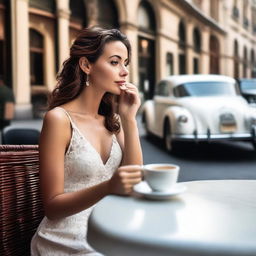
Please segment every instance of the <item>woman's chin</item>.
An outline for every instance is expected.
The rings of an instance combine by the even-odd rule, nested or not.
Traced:
[[[118,96],[119,95],[121,94],[121,89],[117,88],[115,89],[117,90],[108,91],[111,93]]]

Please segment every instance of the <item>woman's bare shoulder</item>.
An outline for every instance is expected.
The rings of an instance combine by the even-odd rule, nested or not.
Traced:
[[[40,143],[42,147],[43,144],[47,144],[46,145],[50,143],[57,142],[54,144],[64,143],[65,146],[67,144],[69,140],[71,135],[70,122],[67,116],[63,110],[59,108],[55,108],[51,110],[50,110],[45,114],[43,122],[43,125],[40,138]]]
[[[63,125],[69,124],[69,120],[66,114],[63,109],[62,109],[58,107],[52,109],[48,111],[47,111],[44,117],[44,122],[48,123],[52,123],[56,124]]]

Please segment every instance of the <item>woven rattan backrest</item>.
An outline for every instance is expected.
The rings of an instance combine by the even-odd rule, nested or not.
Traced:
[[[43,208],[40,196],[39,183],[39,161],[38,146],[34,145],[30,146],[31,145],[0,145],[0,255],[7,256],[26,256],[30,255],[30,241],[43,216]]]

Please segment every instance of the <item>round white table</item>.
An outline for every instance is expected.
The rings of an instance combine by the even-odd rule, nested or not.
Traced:
[[[147,200],[143,198],[135,197],[108,196],[99,202],[94,209],[89,219],[88,236],[89,243],[98,251],[108,256],[159,256],[172,255],[177,256],[186,255],[202,256],[207,255],[218,256],[216,255],[231,256],[256,256],[256,181],[250,180],[217,180],[215,181],[196,181],[183,183],[187,188],[186,192],[168,200],[162,201]]]

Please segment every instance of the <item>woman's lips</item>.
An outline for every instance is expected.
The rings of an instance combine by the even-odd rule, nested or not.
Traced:
[[[121,85],[125,84],[127,82],[125,81],[117,81],[115,82]]]

